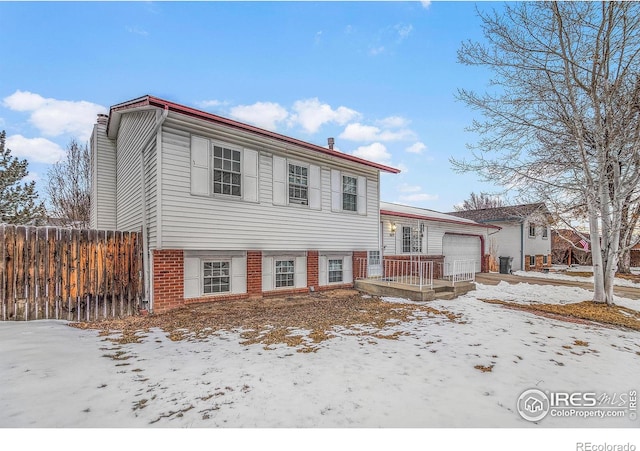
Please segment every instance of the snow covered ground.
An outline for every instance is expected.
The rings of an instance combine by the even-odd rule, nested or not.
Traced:
[[[565,265],[555,265],[550,273],[545,273],[534,271],[516,271],[512,274],[519,276],[526,277],[545,278],[559,280],[567,280],[579,282],[593,283],[593,276],[589,277],[579,276],[571,276],[570,272],[593,272],[593,268],[590,266],[575,266],[568,267]],[[615,286],[622,286],[636,288],[640,288],[640,284],[632,281],[620,278],[615,278],[614,283]],[[631,268],[632,274],[640,274],[640,268]],[[564,270],[568,273],[559,273],[554,271]]]
[[[479,285],[477,290],[455,300],[431,302],[427,305],[462,315],[461,322],[452,322],[443,317],[420,317],[412,322],[390,324],[375,336],[361,333],[368,328],[337,331],[337,337],[323,342],[316,353],[301,353],[285,345],[264,349],[263,345],[240,345],[238,333],[224,332],[206,341],[171,341],[159,330],[152,331],[141,343],[117,345],[93,331],[78,330],[58,321],[0,322],[0,427],[8,428],[525,428],[639,428],[639,419],[619,418],[546,417],[537,423],[526,421],[516,411],[517,398],[525,389],[536,388],[544,391],[589,392],[618,396],[640,389],[640,332],[564,322],[481,302],[483,298],[529,303],[578,302],[591,299],[588,291],[578,288],[502,283],[496,286]],[[640,310],[640,300],[617,299],[620,304]],[[396,340],[379,337],[400,332]]]

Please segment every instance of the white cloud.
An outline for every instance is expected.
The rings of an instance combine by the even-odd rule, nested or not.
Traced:
[[[416,142],[410,146],[405,149],[407,153],[408,152],[411,153],[420,154],[427,149],[426,145],[424,143],[420,142]]]
[[[300,124],[304,130],[310,133],[316,133],[323,124],[331,122],[343,125],[361,115],[357,111],[341,106],[334,110],[331,106],[325,103],[321,103],[318,98],[311,98],[309,99],[299,100],[295,102],[292,109],[295,113],[291,118],[291,122]]]
[[[377,120],[377,124],[385,128],[398,128],[405,127],[409,124],[408,120],[402,117],[398,116],[391,116],[378,121]]]
[[[369,52],[371,55],[375,56],[380,54],[384,52],[385,51],[385,47],[383,46],[378,46],[380,47],[371,48]]]
[[[426,193],[417,193],[413,194],[405,195],[399,197],[399,200],[403,202],[419,202],[432,201],[437,200],[440,196]]]
[[[383,144],[377,142],[367,146],[362,146],[356,149],[353,153],[354,156],[365,159],[373,161],[378,163],[385,164],[389,162],[391,158],[391,155]]]
[[[139,27],[127,27],[127,31],[130,33],[135,34],[142,36],[148,36],[149,34],[146,30],[138,28]]]
[[[284,121],[290,115],[285,109],[277,103],[269,102],[257,102],[252,105],[242,105],[231,108],[230,115],[236,119],[254,124],[259,127],[271,130],[277,129],[277,123]]]
[[[67,133],[74,135],[80,141],[88,141],[98,113],[106,113],[107,109],[100,105],[86,101],[69,101],[46,98],[31,92],[19,90],[4,99],[4,105],[12,110],[31,113],[29,121],[46,136],[57,136]]]
[[[423,8],[427,9],[431,5],[431,1],[429,0],[421,0],[421,5],[422,3]]]
[[[415,133],[407,129],[393,130],[383,130],[378,127],[356,123],[349,124],[341,134],[339,138],[355,141],[367,142],[368,141],[397,141],[411,139],[415,137]]]
[[[409,36],[413,29],[413,27],[411,24],[407,25],[397,24],[395,28],[398,34],[398,42],[400,42],[404,40]]]
[[[30,162],[37,163],[53,164],[65,157],[65,151],[57,144],[44,138],[26,138],[21,135],[13,135],[6,138],[6,147],[12,150],[12,155],[20,159],[26,159]]]
[[[410,185],[406,183],[402,183],[398,188],[398,191],[404,193],[416,193],[421,191],[422,187],[415,185]]]
[[[223,107],[229,105],[229,101],[221,101],[213,99],[214,100],[206,100],[200,101],[196,103],[200,108],[210,108]]]

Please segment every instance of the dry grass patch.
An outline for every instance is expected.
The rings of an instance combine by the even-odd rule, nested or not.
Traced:
[[[111,340],[120,343],[140,342],[145,333],[154,328],[162,329],[171,340],[202,340],[220,331],[241,331],[242,344],[262,343],[266,346],[283,343],[298,348],[299,352],[316,351],[320,342],[334,337],[334,329],[340,327],[350,329],[356,334],[388,339],[398,339],[398,334],[386,334],[380,333],[392,323],[411,321],[421,316],[440,317],[449,321],[460,322],[460,315],[417,304],[400,304],[385,302],[375,297],[363,297],[357,290],[335,290],[326,292],[295,296],[236,301],[221,301],[188,306],[165,313],[88,323],[71,323],[73,327],[101,330],[101,335],[112,336]],[[372,332],[359,332],[364,326]]]
[[[558,319],[574,322],[579,322],[582,320],[596,322],[640,331],[640,312],[617,305],[609,306],[605,304],[597,303],[590,301],[562,305],[554,304],[520,304],[498,300],[493,300],[481,299],[482,301],[493,304],[499,304],[510,308],[528,311],[538,314],[542,314]]]

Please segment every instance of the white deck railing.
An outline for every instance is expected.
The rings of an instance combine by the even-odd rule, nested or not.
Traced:
[[[356,279],[370,279],[392,283],[396,283],[415,286],[421,288],[426,287],[433,288],[433,275],[434,261],[421,261],[399,260],[384,258],[382,264],[374,265],[368,265],[367,259],[362,258],[357,260],[357,266],[358,270],[356,274]]]
[[[444,278],[447,280],[451,280],[454,284],[458,282],[463,282],[467,281],[471,282],[475,281],[475,275],[476,261],[472,260],[457,260],[445,264]]]

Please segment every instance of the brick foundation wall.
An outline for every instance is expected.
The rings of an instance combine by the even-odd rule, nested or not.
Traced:
[[[252,297],[260,297],[262,294],[262,251],[247,251],[247,267],[246,271],[247,289],[247,296]]]
[[[287,290],[274,290],[267,292],[262,292],[262,251],[246,251],[246,261],[247,293],[206,295],[195,298],[184,299],[184,250],[153,250],[153,313],[161,313],[187,305],[232,300],[237,300],[308,293],[311,286],[317,291],[322,291],[354,287],[353,283],[319,287],[319,251],[307,251],[307,287]],[[354,251],[353,256],[354,281],[359,270],[360,258],[364,262],[367,257],[367,251]],[[367,268],[364,264],[362,269],[365,273]]]
[[[544,264],[543,259],[543,255],[535,255],[535,265],[531,267],[530,260],[530,256],[525,254],[525,266],[524,271],[541,271],[545,268],[551,267],[552,263],[552,256],[550,255],[547,256],[547,262],[548,263]]]
[[[184,305],[184,256],[182,250],[153,250],[153,308],[154,312],[161,312],[176,308]]]
[[[307,285],[309,288],[312,287],[317,290],[319,286],[319,251],[307,251]]]

